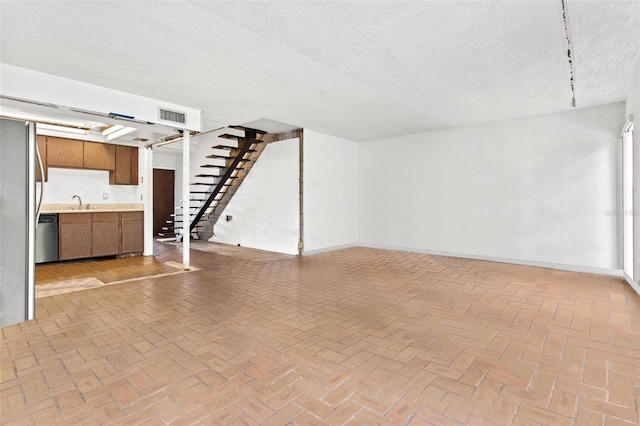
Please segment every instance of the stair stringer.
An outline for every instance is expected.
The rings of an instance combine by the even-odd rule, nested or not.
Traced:
[[[206,216],[206,219],[201,219],[198,234],[199,239],[210,239],[214,234],[214,227],[226,207],[233,197],[240,186],[251,170],[266,147],[267,143],[263,142],[252,145],[255,151],[246,156],[250,161],[244,163],[243,170],[239,170],[236,175],[238,179],[234,179],[231,186],[227,188],[220,199]],[[257,142],[261,142],[259,138]]]
[[[294,138],[300,138],[302,133],[302,128],[288,132],[280,133],[269,133],[259,136],[258,140],[262,142],[253,147],[257,150],[248,157],[251,161],[246,163],[250,167],[245,167],[245,170],[239,171],[237,175],[238,177],[232,186],[228,188],[224,195],[214,208],[205,221],[201,221],[202,225],[198,232],[198,238],[209,240],[214,234],[214,228],[221,215],[248,174],[268,144]]]

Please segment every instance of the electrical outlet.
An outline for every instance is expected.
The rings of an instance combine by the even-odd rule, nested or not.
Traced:
[[[103,193],[102,195],[102,199],[104,200],[108,200],[108,193]]]

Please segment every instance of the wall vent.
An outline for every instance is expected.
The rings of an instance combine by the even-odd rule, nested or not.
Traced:
[[[175,111],[170,110],[160,107],[159,110],[159,119],[163,121],[182,124],[186,124],[186,113]]]

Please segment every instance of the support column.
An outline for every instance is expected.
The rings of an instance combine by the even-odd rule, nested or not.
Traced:
[[[183,252],[183,266],[184,270],[188,270],[190,266],[190,201],[189,203],[190,195],[190,132],[187,130],[183,130],[183,165],[182,169],[183,175],[183,198],[182,202],[183,224],[182,232]]]
[[[297,131],[298,135],[299,145],[299,230],[298,253],[299,256],[303,256],[304,252],[304,141],[303,128]]]
[[[143,255],[148,256],[153,256],[153,244],[154,240],[153,229],[153,151],[151,146],[140,149],[141,153],[141,181],[139,184],[142,190],[141,196],[144,206],[144,248]]]

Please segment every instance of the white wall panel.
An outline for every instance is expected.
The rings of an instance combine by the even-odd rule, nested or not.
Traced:
[[[634,206],[635,218],[634,229],[635,233],[634,238],[634,278],[637,283],[640,278],[640,189],[640,56],[635,68],[633,79],[625,106],[625,120],[631,114],[633,114],[634,124],[633,144],[634,156]]]
[[[214,242],[236,245],[289,254],[297,254],[299,233],[298,138],[269,144],[265,149],[223,212],[214,229]],[[227,214],[234,218],[230,221],[226,221]]]
[[[619,154],[619,131],[623,123],[624,110],[622,103],[607,106],[490,124],[452,129],[366,142],[360,145],[359,170],[360,212],[360,243],[485,257],[609,269],[620,267],[617,232],[619,219],[616,214]]]
[[[49,167],[48,172],[48,180],[44,185],[43,204],[73,204],[78,202],[71,197],[76,194],[81,197],[84,204],[112,203],[141,203],[140,197],[141,189],[134,185],[109,185],[109,171],[57,168]],[[103,194],[107,194],[107,200],[103,199]]]
[[[358,143],[348,140],[327,135],[310,130],[304,130],[304,252],[322,250],[349,245],[356,245],[358,241],[358,223],[359,219],[358,208]]]

